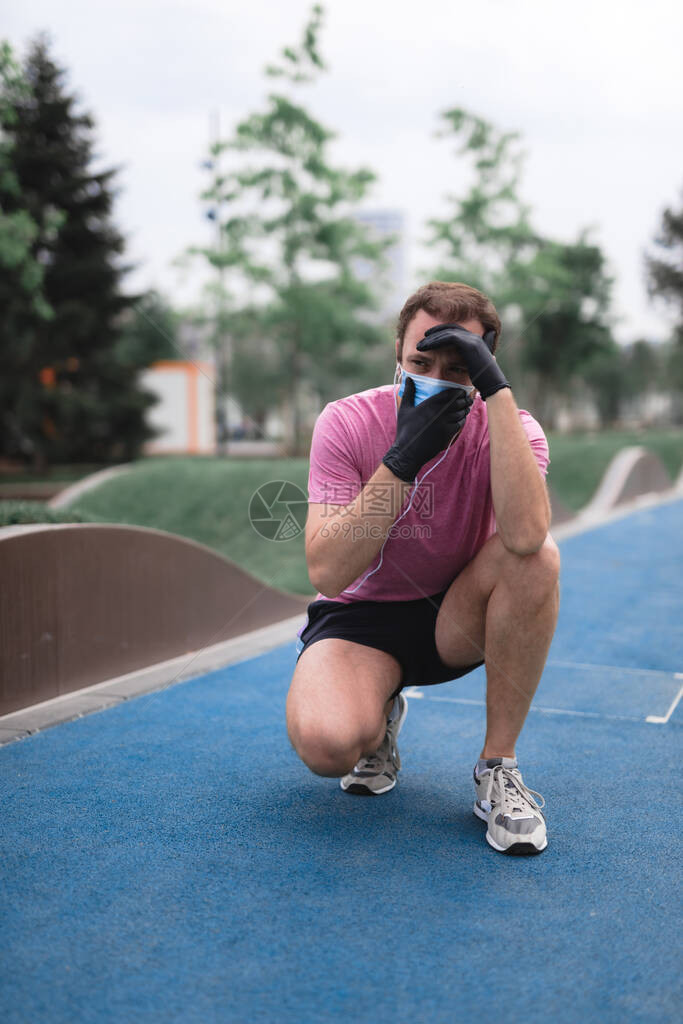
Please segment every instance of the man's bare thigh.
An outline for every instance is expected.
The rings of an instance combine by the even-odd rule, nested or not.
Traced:
[[[323,638],[313,643],[303,651],[297,662],[290,686],[287,702],[288,719],[312,716],[318,718],[330,715],[348,720],[380,720],[389,697],[400,686],[402,671],[400,664],[393,656],[383,651],[340,638]]]
[[[435,642],[441,658],[449,666],[464,667],[484,657],[486,613],[489,599],[496,585],[505,572],[523,580],[522,574],[532,572],[535,556],[519,556],[506,549],[499,535],[495,532],[454,580],[443,598],[435,624]],[[558,549],[549,533],[539,557],[549,548]]]
[[[494,533],[454,580],[443,598],[435,624],[435,642],[441,659],[449,666],[464,667],[484,658],[486,612],[489,598],[500,573],[501,558],[505,549],[498,535]]]

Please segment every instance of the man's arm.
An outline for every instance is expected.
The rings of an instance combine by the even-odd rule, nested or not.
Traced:
[[[318,591],[328,598],[336,597],[365,571],[375,559],[399,512],[412,485],[398,478],[381,462],[379,467],[353,502],[332,512],[324,505],[318,505],[319,512],[315,516],[309,515],[306,526],[306,556],[309,578]]]
[[[322,512],[316,514],[320,525],[307,521],[306,538],[306,555],[310,581],[325,596],[335,597],[364,572],[375,558],[399,513],[419,469],[460,433],[472,403],[471,398],[463,393],[453,394],[446,389],[431,396],[415,407],[415,382],[409,377],[397,415],[396,438],[374,474],[353,502],[336,510],[327,521],[322,522]],[[381,499],[377,493],[377,488],[381,488]]]
[[[498,532],[506,548],[515,554],[526,555],[538,551],[543,544],[550,525],[550,507],[547,491],[519,417],[519,413],[509,384],[494,357],[492,331],[483,337],[469,331],[456,324],[441,324],[430,328],[416,346],[418,351],[427,351],[447,345],[455,346],[466,363],[471,381],[478,389],[487,406],[490,447],[492,497]]]
[[[550,506],[546,487],[520,419],[518,408],[510,389],[505,387],[486,399],[490,445],[491,488],[497,531],[507,549],[519,555],[532,554],[541,548],[550,527]]]

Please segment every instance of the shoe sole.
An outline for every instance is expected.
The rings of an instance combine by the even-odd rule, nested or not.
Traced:
[[[352,783],[347,787],[341,786],[342,790],[347,793],[364,796],[374,796],[381,795],[391,790],[395,787],[396,783],[395,782],[380,790],[373,790],[359,783]]]
[[[547,837],[543,846],[537,848],[533,843],[527,842],[517,842],[506,848],[499,845],[491,838],[487,830],[485,838],[491,847],[498,852],[508,855],[517,856],[536,855],[541,853],[547,848],[548,842]],[[488,815],[475,803],[473,810],[476,817],[488,824]]]

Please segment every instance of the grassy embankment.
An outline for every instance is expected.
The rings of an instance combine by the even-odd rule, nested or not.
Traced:
[[[550,484],[560,499],[571,509],[577,511],[586,505],[595,492],[610,462],[620,449],[630,446],[641,446],[647,448],[660,458],[673,480],[677,477],[683,463],[683,428],[652,430],[646,432],[630,431],[613,431],[591,434],[570,435],[553,433],[548,435],[551,462],[548,478]]]

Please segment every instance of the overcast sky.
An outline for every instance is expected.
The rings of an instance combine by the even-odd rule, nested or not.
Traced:
[[[672,320],[662,307],[653,308],[644,286],[642,255],[656,231],[665,205],[680,205],[683,182],[683,98],[680,45],[683,34],[683,5],[673,0],[549,4],[546,0],[427,0],[403,6],[394,0],[328,0],[320,47],[330,70],[300,95],[310,110],[338,135],[330,155],[345,166],[369,165],[379,178],[364,206],[399,208],[408,216],[410,287],[421,282],[416,273],[435,262],[423,245],[426,218],[440,215],[444,194],[458,188],[461,174],[448,143],[434,138],[440,111],[459,105],[521,136],[527,155],[521,189],[536,228],[564,241],[574,241],[580,228],[593,226],[592,239],[603,247],[614,278],[615,336],[621,341],[667,337]],[[198,278],[170,265],[186,246],[208,242],[210,229],[198,198],[206,177],[200,168],[209,138],[210,111],[219,110],[223,135],[245,114],[260,108],[278,81],[265,79],[261,71],[285,45],[297,43],[311,5],[307,0],[202,0],[93,2],[89,0],[28,0],[10,5],[5,1],[0,31],[23,57],[29,38],[42,28],[52,35],[52,56],[69,71],[68,88],[96,118],[97,167],[122,166],[115,217],[128,242],[128,259],[140,265],[125,281],[129,289],[159,288],[178,303],[197,295]]]

